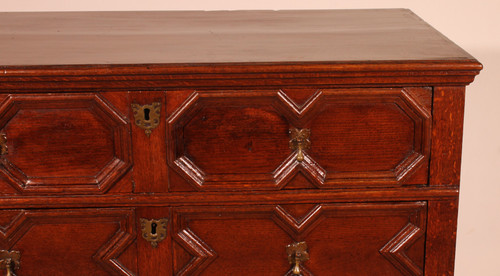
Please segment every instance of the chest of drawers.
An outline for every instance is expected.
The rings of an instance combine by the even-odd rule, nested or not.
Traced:
[[[0,267],[6,273],[24,275],[453,275],[465,86],[481,71],[481,64],[408,10],[347,10],[323,11],[9,13],[0,14]]]

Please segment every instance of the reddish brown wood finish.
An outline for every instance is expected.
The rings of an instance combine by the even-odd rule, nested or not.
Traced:
[[[136,256],[139,266],[138,275],[172,275],[172,262],[174,262],[172,248],[172,239],[171,235],[172,231],[172,225],[171,223],[172,217],[170,213],[170,208],[164,207],[145,207],[137,209],[137,227],[139,234],[137,242],[137,246],[140,253]],[[167,236],[163,241],[159,242],[156,248],[153,247],[150,242],[146,241],[142,236],[141,225],[139,221],[140,218],[153,219],[159,219],[166,218],[170,221],[168,223]]]
[[[193,255],[191,262],[174,267],[174,271],[178,271],[176,275],[285,275],[290,268],[286,258],[285,246],[294,241],[306,241],[310,249],[310,260],[304,263],[303,268],[306,272],[302,275],[326,275],[333,273],[340,275],[422,275],[424,249],[425,203],[416,202],[397,204],[346,204],[324,205],[306,205],[305,216],[295,217],[288,212],[289,208],[300,208],[300,206],[249,206],[230,208],[178,208],[173,211],[174,226],[173,231],[175,241],[186,251]],[[415,245],[418,249],[407,255],[405,252]],[[404,231],[409,227],[414,231]],[[408,256],[415,257],[414,261]]]
[[[411,60],[472,60],[472,56],[450,41],[410,11],[402,9],[381,10],[305,11],[241,11],[223,12],[219,11],[205,12],[120,12],[54,13],[4,13],[0,19],[0,25],[5,26],[16,22],[15,28],[4,27],[0,31],[0,40],[9,42],[2,45],[0,55],[3,65],[13,66],[26,65],[99,64],[134,64],[175,63],[183,64],[202,63],[257,62],[315,62]],[[32,34],[44,34],[40,38]]]
[[[10,221],[2,226],[0,234],[0,243],[2,247],[22,252],[22,265],[18,271],[19,275],[55,275],[59,274],[102,275],[133,275],[137,265],[135,258],[126,258],[124,264],[120,260],[120,256],[131,246],[132,256],[137,254],[134,242],[136,238],[136,230],[134,226],[134,212],[130,209],[77,209],[75,210],[16,210],[17,215],[12,217]]]
[[[430,106],[426,104],[432,96],[430,89],[370,89],[318,90],[301,104],[296,103],[283,91],[195,91],[187,98],[168,119],[169,164],[196,188],[204,190],[245,189],[279,189],[285,187],[293,176],[301,171],[315,186],[333,188],[352,186],[394,185],[404,183],[407,177],[418,171],[420,177],[407,184],[426,184],[430,145]],[[289,149],[289,137],[287,131],[291,128],[306,128],[311,130],[312,149],[305,151],[306,157],[302,163],[295,161],[296,152]]]
[[[44,91],[59,92],[89,90],[149,90],[153,88],[190,88],[194,89],[207,88],[248,88],[263,87],[280,89],[291,86],[344,87],[387,87],[447,85],[463,86],[472,82],[482,67],[476,60],[453,61],[433,60],[417,62],[409,59],[409,61],[396,61],[360,63],[314,63],[310,62],[298,63],[280,63],[215,64],[190,66],[186,65],[150,65],[146,66],[132,65],[102,66],[97,67],[87,66],[61,66],[9,68],[0,77],[2,84],[0,92],[21,92]]]
[[[285,248],[289,243],[307,241],[310,258],[300,266],[304,275],[453,275],[465,86],[471,83],[482,67],[480,63],[408,10],[349,10],[331,11],[147,12],[54,13],[0,13],[0,133],[6,136],[5,148],[0,138],[0,250],[19,250],[22,258],[16,275],[292,275]],[[131,104],[146,104],[161,103],[161,120],[149,137],[136,125]],[[155,248],[141,236],[141,219],[168,219],[167,237]],[[288,129],[310,129],[310,147],[304,150],[304,161],[297,160],[298,150],[290,149]]]
[[[455,245],[457,224],[458,206],[458,199],[450,199],[441,201],[437,200],[428,202],[428,222],[426,248],[426,262],[425,269],[426,275],[454,275],[455,253]]]
[[[433,110],[433,133],[432,152],[441,158],[434,158],[431,163],[430,180],[430,185],[445,185],[458,186],[460,181],[460,172],[461,160],[463,123],[465,96],[465,87],[434,87]]]
[[[406,188],[360,189],[316,190],[288,190],[284,191],[226,192],[180,193],[157,195],[153,194],[147,195],[117,195],[95,196],[90,195],[82,196],[74,195],[70,197],[64,196],[32,196],[28,197],[14,196],[2,197],[0,207],[7,209],[12,208],[20,208],[20,206],[31,206],[35,208],[41,208],[45,206],[67,208],[86,206],[104,207],[119,206],[163,206],[170,205],[174,206],[191,205],[237,205],[242,203],[263,204],[267,203],[271,200],[284,203],[303,203],[323,201],[340,202],[396,201],[400,200],[445,199],[456,198],[458,194],[458,188],[446,187],[426,188],[422,187],[416,188],[404,187]]]
[[[6,135],[8,152],[2,157],[0,170],[13,186],[21,192],[42,193],[104,193],[119,179],[124,175],[131,166],[129,124],[96,94],[51,95],[10,95],[5,99],[0,108],[0,126],[2,133]]]
[[[165,120],[160,120],[159,124],[151,133],[148,138],[145,131],[134,123],[132,129],[134,164],[133,172],[134,190],[137,193],[162,192],[168,192],[169,187],[168,182],[168,172],[166,158]],[[157,102],[161,103],[161,112],[160,118],[165,118],[165,91],[146,91],[144,92],[129,93],[129,101],[128,106],[134,103],[141,105],[150,104]],[[133,118],[132,110],[130,110],[130,117]]]

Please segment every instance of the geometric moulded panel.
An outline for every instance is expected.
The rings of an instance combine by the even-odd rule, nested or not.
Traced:
[[[431,89],[417,88],[419,94],[413,93],[415,89],[360,89],[326,90],[322,91],[322,106],[317,108],[317,112],[308,124],[311,131],[311,140],[313,144],[308,152],[312,158],[324,169],[326,175],[324,185],[328,187],[342,186],[348,183],[352,185],[367,186],[379,185],[386,186],[401,184],[417,171],[421,173],[418,184],[426,184],[430,148],[431,118],[430,107],[423,103],[423,99],[431,97]]]
[[[4,138],[6,148],[0,160],[0,171],[14,188],[23,193],[63,193],[67,194],[90,193],[103,193],[110,189],[128,170],[131,166],[129,123],[108,104],[95,94],[49,95],[28,95],[9,95],[0,107],[0,131]]]
[[[432,90],[425,88],[379,88],[375,89],[330,89],[318,90],[314,93],[307,92],[306,100],[298,104],[287,95],[287,90],[227,91],[196,91],[167,118],[167,158],[169,165],[198,190],[276,190],[284,188],[299,174],[303,175],[310,184],[318,188],[362,187],[369,186],[395,186],[405,184],[426,184],[430,146],[431,121],[430,104]],[[299,133],[307,134],[308,144],[299,150],[292,137]]]
[[[299,264],[303,276],[323,275],[418,275],[424,266],[426,213],[426,202],[404,202],[402,203],[353,203],[313,204],[302,206],[302,204],[283,206],[270,205],[238,206],[225,206],[181,207],[173,209],[173,237],[178,246],[174,248],[174,255],[185,254],[191,256],[173,265],[176,275],[292,275],[292,265],[287,260],[286,246],[294,242],[306,242],[310,259]],[[296,209],[301,209],[297,214]]]
[[[59,209],[37,210],[21,210],[20,215],[13,220],[8,227],[0,230],[0,245],[4,248],[21,252],[21,267],[15,272],[19,275],[115,275],[132,276],[137,269],[137,263],[127,258],[123,259],[120,257],[126,252],[136,257],[137,253],[134,243],[136,239],[136,229],[133,209],[102,208],[98,209],[75,209],[63,210]]]
[[[243,92],[226,93],[218,91],[211,91],[205,92],[195,91],[167,120],[167,158],[170,166],[193,185],[197,189],[275,189],[280,188],[274,172],[290,154],[288,146],[288,134],[289,124],[280,111],[280,101],[276,91],[259,91],[251,94]]]

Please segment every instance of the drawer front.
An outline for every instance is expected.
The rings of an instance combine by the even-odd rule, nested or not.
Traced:
[[[403,89],[327,89],[314,91],[286,90],[244,91],[195,91],[169,116],[167,123],[168,155],[169,165],[180,175],[198,189],[207,190],[232,189],[280,189],[290,187],[299,188],[315,186],[322,188],[373,186],[393,186],[407,184],[427,184],[428,163],[430,147],[431,107],[432,90],[425,88],[407,88]],[[176,93],[167,94],[167,100],[177,101]]]
[[[291,205],[236,207],[208,207],[176,208],[173,212],[173,239],[174,275],[293,275],[294,268],[304,275],[423,275],[426,220],[426,202],[410,202],[406,203]],[[296,251],[300,251],[300,256],[308,255],[295,266]]]
[[[75,209],[73,210],[0,210],[0,251],[20,254],[20,262],[18,267],[13,267],[14,272],[19,276],[26,275],[137,275],[137,249],[135,245],[136,233],[133,209]]]
[[[22,193],[103,193],[110,189],[131,167],[130,123],[98,94],[37,94],[7,95],[0,106],[0,123],[2,155],[0,163],[0,172],[8,184]]]

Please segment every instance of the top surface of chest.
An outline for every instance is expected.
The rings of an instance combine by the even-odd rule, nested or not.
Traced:
[[[162,64],[273,63],[310,63],[327,62],[375,63],[385,61],[402,62],[406,61],[475,62],[474,58],[434,29],[410,11],[403,9],[382,10],[333,10],[299,11],[224,11],[204,12],[194,11],[172,12],[86,12],[30,13],[0,13],[0,66],[71,65]]]

